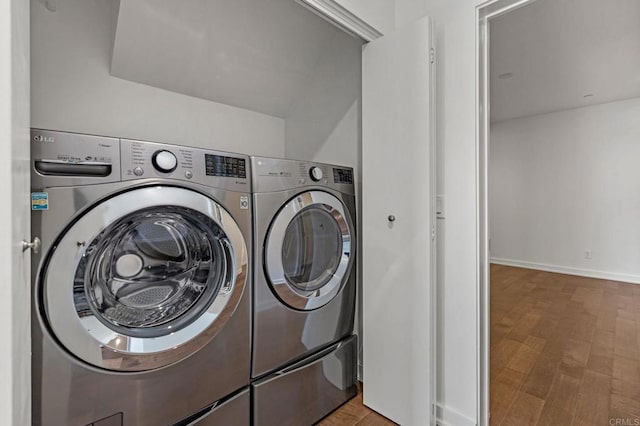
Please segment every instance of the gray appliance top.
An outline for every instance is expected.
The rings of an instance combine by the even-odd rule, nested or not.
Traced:
[[[76,186],[146,179],[165,179],[196,183],[219,189],[241,192],[251,192],[251,169],[249,157],[245,155],[158,143],[35,129],[31,130],[31,185],[34,190],[59,186]]]
[[[251,156],[251,160],[253,176],[252,188],[254,193],[274,192],[299,188],[316,187],[323,187],[335,190],[344,194],[355,195],[355,178],[353,168],[349,167],[306,161]]]

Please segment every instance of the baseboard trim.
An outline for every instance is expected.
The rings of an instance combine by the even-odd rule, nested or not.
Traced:
[[[640,276],[636,275],[603,271],[585,269],[547,264],[510,259],[496,258],[490,258],[490,263],[502,265],[552,272],[585,277],[616,281],[634,284],[640,284]]]
[[[476,426],[476,422],[472,419],[467,417],[460,413],[452,409],[447,407],[440,404],[436,404],[436,422],[437,426]]]

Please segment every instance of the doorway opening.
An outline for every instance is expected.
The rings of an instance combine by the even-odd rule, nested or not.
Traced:
[[[613,424],[620,421],[640,421],[640,279],[640,226],[634,216],[640,206],[640,191],[636,159],[640,153],[640,81],[637,77],[640,66],[640,4],[630,0],[599,2],[595,0],[498,0],[479,8],[479,192],[481,200],[479,214],[481,337],[480,419],[482,424]]]

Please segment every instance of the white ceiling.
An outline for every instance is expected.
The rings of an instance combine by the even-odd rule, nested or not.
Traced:
[[[292,0],[120,0],[111,67],[111,74],[117,77],[192,96],[285,118],[309,81],[318,62],[327,59],[327,50],[335,38],[344,38],[346,42],[354,42],[348,35]]]
[[[538,0],[529,5],[493,19],[490,26],[491,121],[497,121],[631,98],[640,96],[640,0]],[[513,77],[499,80],[498,75],[512,73]],[[585,98],[588,93],[594,96]]]

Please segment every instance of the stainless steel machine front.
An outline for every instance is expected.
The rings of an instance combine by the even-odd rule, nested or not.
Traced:
[[[250,164],[247,156],[170,145],[33,129],[32,134],[32,232],[42,240],[42,252],[33,256],[33,424],[54,425],[120,424],[127,425],[173,424],[196,413],[249,385],[250,367],[250,279],[251,233]]]
[[[336,344],[351,348],[335,350],[342,354],[356,352],[355,337],[349,337],[353,331],[355,310],[356,278],[355,190],[353,168],[300,161],[252,157],[254,222],[254,294],[252,363],[254,424],[305,424],[315,422],[355,394],[356,356],[346,355],[336,364],[336,358],[328,348]],[[337,368],[330,375],[336,379],[336,383],[319,373],[332,364]],[[307,373],[292,374],[294,370]]]

